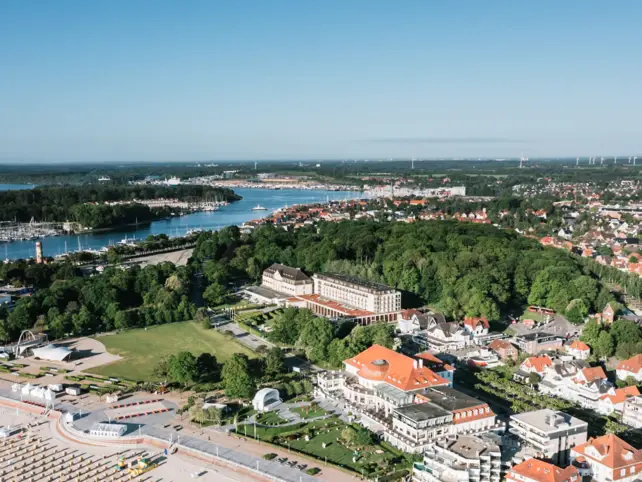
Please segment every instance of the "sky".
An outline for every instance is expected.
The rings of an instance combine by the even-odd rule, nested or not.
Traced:
[[[0,161],[29,162],[179,161],[258,159],[368,159],[402,158],[642,155],[642,1],[564,0],[517,1],[341,0],[336,1],[264,0],[112,0],[108,1],[30,0],[0,2]]]

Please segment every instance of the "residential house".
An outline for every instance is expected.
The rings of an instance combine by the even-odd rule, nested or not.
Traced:
[[[454,377],[455,367],[438,358],[433,354],[427,351],[415,355],[415,359],[423,359],[423,365],[431,370],[438,375],[449,381],[449,386],[452,387]]]
[[[500,359],[504,360],[509,359],[516,361],[518,357],[518,351],[516,347],[509,342],[505,340],[498,339],[491,342],[488,346],[488,348],[494,351],[498,355]]]
[[[414,309],[408,309],[400,312],[398,320],[398,327],[401,333],[412,333],[427,329],[441,323],[445,323],[445,318],[443,314],[430,312],[424,312]]]
[[[464,329],[474,337],[478,337],[483,336],[488,334],[490,326],[488,321],[486,318],[476,317],[465,317],[463,323]]]
[[[443,323],[431,323],[427,329],[419,334],[413,337],[414,341],[432,351],[437,353],[442,352],[450,352],[460,350],[471,345],[472,341],[470,334],[466,332],[463,328],[456,323],[452,322],[447,322]]]
[[[585,360],[589,357],[590,353],[590,348],[587,344],[579,340],[575,340],[570,343],[564,346],[566,352],[574,358],[580,360]]]
[[[423,462],[414,464],[412,477],[413,482],[433,482],[442,480],[464,482],[499,482],[501,471],[501,450],[495,439],[486,434],[479,436],[460,435],[454,440],[450,439],[442,440],[428,445],[425,452]]]
[[[505,478],[507,482],[580,482],[580,477],[576,468],[571,466],[565,468],[561,468],[550,463],[537,459],[531,458],[511,468]]]
[[[565,465],[569,462],[569,451],[576,445],[584,443],[587,439],[588,423],[565,413],[548,409],[534,411],[511,415],[509,425],[509,433],[517,438],[538,457],[549,459],[558,464]]]
[[[571,451],[571,459],[574,465],[578,467],[580,475],[588,477],[597,482],[633,482],[639,479],[642,471],[642,450],[637,449],[613,434],[609,434],[600,437],[591,439],[584,443],[575,447]]]
[[[600,413],[607,415],[609,415],[615,412],[621,413],[624,411],[624,407],[627,400],[632,398],[635,399],[641,394],[637,386],[629,386],[627,387],[619,388],[611,387],[608,393],[600,397],[596,410]]]
[[[614,321],[616,312],[615,309],[611,303],[610,303],[603,309],[601,319],[604,324],[612,324]]]
[[[638,383],[642,382],[642,354],[638,354],[626,360],[621,361],[616,368],[616,375],[618,379],[622,380],[626,380],[630,377],[634,378]]]
[[[515,379],[525,381],[527,381],[531,373],[535,373],[543,377],[545,373],[546,368],[553,366],[553,360],[547,354],[542,356],[532,356],[525,359],[520,366],[518,371],[515,374]]]

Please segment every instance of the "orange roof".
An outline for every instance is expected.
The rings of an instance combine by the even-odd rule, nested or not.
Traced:
[[[581,341],[577,340],[574,340],[573,342],[568,345],[567,346],[568,349],[571,349],[579,351],[590,351],[590,347],[585,343]]]
[[[626,360],[622,361],[617,365],[616,370],[622,370],[627,371],[633,373],[638,373],[642,368],[642,354],[638,354]]]
[[[509,349],[517,350],[511,343],[505,340],[497,339],[491,342],[487,347],[495,351],[500,350],[511,350]]]
[[[584,368],[581,372],[584,377],[588,383],[590,383],[600,379],[605,379],[606,381],[607,377],[602,367],[598,366],[599,367]]]
[[[642,450],[636,449],[632,446],[613,434],[608,434],[597,438],[591,439],[585,443],[577,446],[572,449],[575,453],[581,454],[584,457],[614,470],[633,465],[642,465]],[[613,473],[614,479],[622,478],[619,471]],[[635,470],[636,473],[640,470]]]
[[[634,396],[640,395],[640,391],[638,390],[637,386],[629,386],[627,387],[615,389],[615,395],[605,395],[599,398],[604,400],[608,399],[614,405],[622,403],[629,397]]]
[[[480,324],[482,324],[485,328],[489,329],[489,323],[487,319],[482,317],[465,317],[464,320],[464,324],[474,329],[474,328]]]
[[[527,368],[532,368],[538,373],[542,373],[545,368],[553,365],[551,358],[546,355],[541,356],[535,356],[529,357],[525,359],[521,366],[526,365]]]
[[[529,479],[541,482],[555,482],[574,481],[579,480],[578,470],[572,466],[567,467],[563,469],[552,464],[536,459],[531,458],[513,467],[506,476],[506,480],[514,481],[519,480],[516,475]]]
[[[451,371],[456,370],[452,366],[446,363],[438,358],[429,351],[425,351],[414,356],[421,359],[427,362],[429,366],[437,369]]]
[[[410,320],[414,315],[420,316],[422,313],[416,309],[406,309],[401,312],[402,319],[406,320]]]
[[[437,386],[447,386],[450,382],[424,366],[419,366],[419,362],[409,357],[379,345],[375,344],[359,354],[343,362],[358,369],[357,374],[363,378],[375,381],[383,381],[395,387],[405,391],[415,390]]]

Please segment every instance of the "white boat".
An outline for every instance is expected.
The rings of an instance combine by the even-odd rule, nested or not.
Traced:
[[[265,211],[268,209],[258,204],[257,205],[257,206],[253,208],[252,207],[252,211]]]

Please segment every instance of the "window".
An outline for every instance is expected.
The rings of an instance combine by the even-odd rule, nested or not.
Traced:
[[[626,474],[626,469],[621,469],[620,474],[621,476],[625,476]]]

